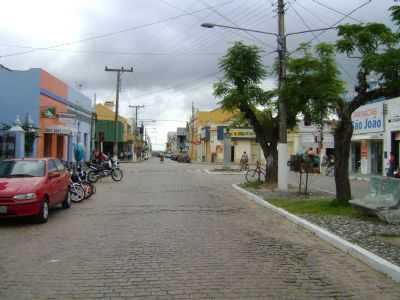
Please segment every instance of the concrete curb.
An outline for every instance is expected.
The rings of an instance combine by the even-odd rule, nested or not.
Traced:
[[[243,171],[239,172],[224,172],[210,171],[209,169],[205,169],[204,172],[208,174],[215,175],[244,175],[245,173]]]
[[[303,227],[316,235],[320,238],[346,253],[360,260],[368,265],[375,270],[387,275],[395,281],[400,283],[400,267],[356,245],[351,243],[332,233],[295,215],[292,214],[281,208],[274,206],[262,198],[240,187],[236,184],[232,184],[233,188],[239,191],[253,200],[257,203],[272,210],[292,222]]]
[[[359,181],[363,181],[368,182],[371,180],[367,177],[363,177],[351,176],[349,178],[350,180]]]

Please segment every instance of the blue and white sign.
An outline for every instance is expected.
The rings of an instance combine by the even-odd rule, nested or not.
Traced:
[[[383,108],[383,102],[378,102],[380,103],[376,103],[365,105],[359,108],[352,114],[353,132],[355,134],[371,133],[382,132],[384,131]]]

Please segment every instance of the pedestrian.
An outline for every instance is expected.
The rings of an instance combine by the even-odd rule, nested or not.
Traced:
[[[396,160],[395,156],[393,152],[390,152],[389,159],[389,168],[387,174],[388,177],[394,177],[394,173],[396,169]]]
[[[243,171],[241,170],[246,170],[248,167],[248,163],[249,159],[247,154],[246,151],[244,151],[241,157],[240,164],[241,165],[240,170]]]

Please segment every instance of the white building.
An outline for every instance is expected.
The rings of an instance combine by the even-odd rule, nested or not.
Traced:
[[[365,175],[385,175],[387,171],[390,152],[393,152],[396,158],[396,165],[399,166],[400,142],[400,97],[387,100],[381,100],[361,107],[352,114],[353,128],[354,128],[351,146],[350,165],[350,172],[355,173],[359,173]]]

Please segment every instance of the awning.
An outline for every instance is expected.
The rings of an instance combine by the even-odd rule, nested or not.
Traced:
[[[67,127],[60,125],[52,125],[45,128],[45,133],[53,134],[70,135],[72,134],[72,130]]]
[[[353,135],[351,139],[351,141],[355,141],[370,140],[382,140],[384,139],[383,132],[382,134],[376,133],[378,134],[363,134]]]

